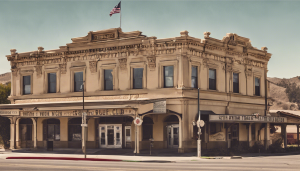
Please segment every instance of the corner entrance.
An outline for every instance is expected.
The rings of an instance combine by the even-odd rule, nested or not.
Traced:
[[[167,128],[167,134],[168,148],[178,148],[179,142],[179,124],[170,124],[172,125],[168,125]]]
[[[122,124],[99,124],[99,140],[100,138],[99,144],[100,148],[122,148]]]

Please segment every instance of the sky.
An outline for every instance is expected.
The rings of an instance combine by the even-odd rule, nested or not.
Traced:
[[[264,46],[268,47],[268,52],[273,54],[268,64],[268,77],[291,78],[291,77],[300,76],[300,60],[299,53],[300,43],[299,39],[300,23],[300,0],[285,0],[281,1],[269,0],[262,1],[254,0],[250,1],[242,0],[238,1],[228,0],[166,0],[162,1],[154,0],[122,0],[121,7],[121,27],[123,32],[139,30],[143,35],[161,38],[177,37],[180,36],[180,31],[187,30],[190,36],[202,39],[204,38],[203,33],[207,31],[211,32],[210,37],[221,39],[228,33],[235,33],[240,36],[249,38],[253,46],[259,49]],[[115,14],[111,17],[108,16],[113,7],[118,4],[119,0],[42,0],[38,1],[20,0],[0,0],[0,73],[10,72],[10,64],[5,56],[10,54],[10,49],[17,49],[18,53],[37,50],[40,45],[47,50],[56,49],[71,42],[71,38],[86,36],[89,31],[94,31],[120,27],[120,14]]]

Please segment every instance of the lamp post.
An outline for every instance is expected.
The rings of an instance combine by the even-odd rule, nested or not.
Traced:
[[[84,112],[84,80],[81,87],[81,89],[83,93],[83,97],[82,95],[83,99],[83,105],[82,120],[82,125],[81,123],[83,134],[83,151],[85,159],[86,157],[86,126],[87,128],[86,119],[86,112]]]
[[[197,157],[201,157],[201,141],[200,134],[201,136],[200,118],[201,120],[200,115],[200,88],[198,88],[198,113],[199,115],[197,123],[198,129],[198,133],[197,148]]]

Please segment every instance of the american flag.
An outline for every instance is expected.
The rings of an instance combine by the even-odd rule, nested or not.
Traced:
[[[118,4],[118,5],[115,6],[111,11],[109,15],[112,16],[112,14],[119,13],[121,12],[121,0]]]

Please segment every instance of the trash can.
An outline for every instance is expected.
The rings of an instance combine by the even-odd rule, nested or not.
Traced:
[[[47,141],[47,151],[53,151],[53,141]]]

